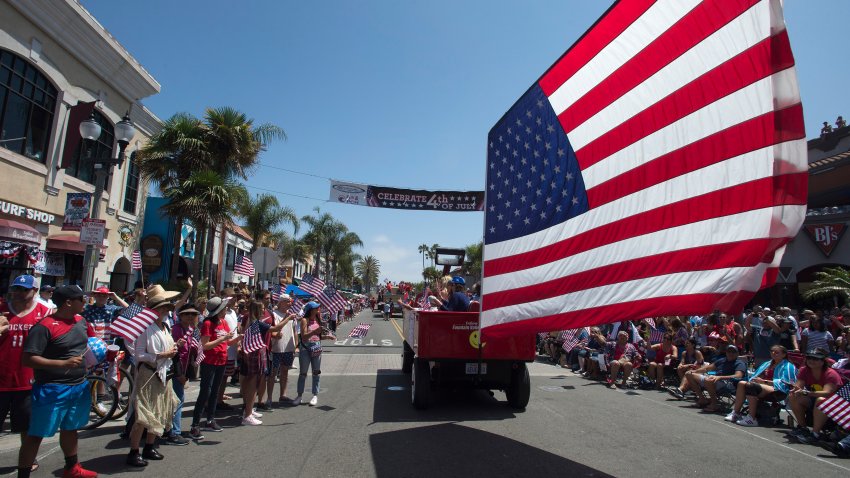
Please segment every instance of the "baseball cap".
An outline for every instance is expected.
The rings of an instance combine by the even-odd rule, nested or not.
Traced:
[[[45,292],[50,292],[55,290],[55,287],[50,285],[43,285],[42,287],[41,285],[40,291]]]
[[[21,275],[16,277],[10,286],[13,287],[19,287],[27,289],[33,289],[38,288],[38,280],[34,276],[30,275]]]
[[[306,315],[312,310],[320,307],[320,304],[314,301],[310,301],[305,305],[303,309],[303,313]]]
[[[85,295],[83,291],[80,287],[75,285],[69,286],[63,286],[59,287],[54,290],[54,294],[52,299],[59,307],[67,300],[75,299],[83,297]]]
[[[104,294],[108,295],[112,293],[111,292],[108,288],[109,287],[98,287],[91,293],[96,294]]]
[[[810,350],[804,355],[808,358],[813,358],[822,360],[826,360],[827,354],[823,353],[823,349],[817,348]]]
[[[728,346],[724,349],[728,352],[731,351],[737,353],[739,353],[738,349],[735,345],[729,344],[731,345],[726,345]]]

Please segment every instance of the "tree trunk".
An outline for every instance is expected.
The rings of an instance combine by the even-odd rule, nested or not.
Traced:
[[[167,280],[171,281],[175,280],[177,276],[179,268],[180,252],[180,247],[182,239],[182,227],[184,222],[182,217],[176,217],[175,222],[176,230],[174,235],[172,247],[172,252],[169,276]]]
[[[215,228],[214,226],[208,229],[211,231],[208,252],[208,276],[207,299],[211,296],[210,292],[214,287],[214,285],[217,290],[216,275],[213,266],[215,238]]]

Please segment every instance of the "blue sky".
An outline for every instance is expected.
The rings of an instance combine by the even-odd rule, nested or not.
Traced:
[[[372,254],[382,262],[381,279],[419,280],[422,265],[417,246],[422,243],[461,247],[481,240],[484,213],[449,213],[368,208],[325,202],[330,187],[325,177],[354,182],[421,189],[483,190],[487,132],[513,103],[611,4],[607,1],[390,1],[328,1],[324,2],[192,0],[148,0],[144,2],[85,0],[81,2],[162,85],[162,92],[142,102],[163,120],[178,111],[201,115],[207,106],[235,106],[260,123],[269,122],[285,128],[289,140],[275,144],[261,156],[261,163],[320,176],[295,174],[260,165],[247,186],[315,198],[307,199],[279,194],[279,199],[301,216],[318,207],[339,219],[364,240],[362,255]],[[816,137],[823,121],[850,114],[846,85],[850,67],[844,58],[846,21],[850,16],[850,2],[843,0],[786,0],[785,13],[797,64],[808,137]]]

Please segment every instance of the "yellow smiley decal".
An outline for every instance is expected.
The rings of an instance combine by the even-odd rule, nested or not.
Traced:
[[[469,338],[469,342],[472,347],[478,349],[480,340],[479,332],[480,331],[476,330],[470,334]],[[486,346],[486,342],[480,344],[480,348]]]

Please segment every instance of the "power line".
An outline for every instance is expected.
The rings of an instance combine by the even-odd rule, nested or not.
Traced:
[[[306,199],[319,201],[327,203],[328,199],[324,199],[307,196],[300,195],[273,190],[269,189],[252,186],[246,184],[245,186],[248,188],[255,189],[262,191],[288,196],[296,197]]]
[[[331,180],[331,178],[329,177],[303,172],[281,167],[277,166],[273,166],[265,163],[259,163],[261,166],[269,168],[288,172],[317,178]]]

